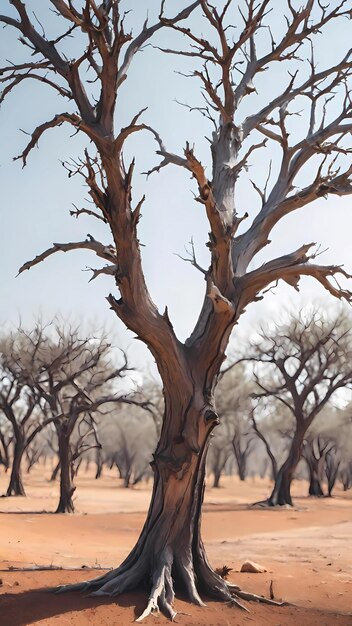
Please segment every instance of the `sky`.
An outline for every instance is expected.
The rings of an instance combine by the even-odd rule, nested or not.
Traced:
[[[67,103],[38,82],[27,80],[6,98],[0,109],[1,142],[0,149],[1,228],[0,237],[0,323],[4,326],[21,323],[30,326],[37,315],[50,319],[57,313],[80,323],[84,329],[91,323],[108,329],[116,344],[128,349],[132,363],[144,371],[153,371],[152,359],[146,348],[128,332],[110,310],[105,298],[110,292],[115,293],[113,278],[103,276],[89,283],[90,275],[86,268],[100,266],[95,256],[87,252],[59,253],[16,278],[19,266],[56,242],[83,240],[88,233],[107,244],[111,241],[106,225],[85,217],[77,220],[68,215],[73,203],[82,208],[87,192],[78,176],[68,180],[62,161],[81,154],[85,144],[80,136],[71,137],[72,129],[62,126],[46,133],[40,141],[39,148],[32,151],[25,168],[12,158],[21,153],[28,139],[22,131],[29,132],[55,114],[69,109]],[[208,229],[203,207],[194,201],[195,185],[186,171],[172,166],[148,178],[141,173],[157,164],[155,141],[146,133],[138,133],[127,145],[126,162],[136,156],[136,173],[133,185],[134,204],[146,193],[139,230],[145,274],[151,295],[162,311],[167,306],[177,334],[182,341],[189,335],[198,316],[205,290],[203,276],[188,263],[183,262],[176,254],[184,255],[184,248],[193,237],[199,262],[206,267],[210,264],[206,245]],[[180,75],[191,68],[189,61],[177,56],[166,55],[149,45],[135,57],[129,76],[119,95],[116,129],[125,126],[139,110],[149,106],[142,120],[160,132],[168,150],[181,154],[187,140],[195,146],[197,156],[210,168],[210,146],[205,137],[212,133],[210,123],[197,113],[191,113],[174,100],[197,106],[201,102],[198,82]],[[254,266],[284,253],[292,252],[305,243],[318,242],[325,251],[319,259],[321,263],[343,264],[352,271],[351,247],[352,215],[350,198],[331,197],[317,201],[282,220],[272,231],[272,243],[258,257]],[[300,295],[283,283],[261,301],[249,306],[231,340],[231,351],[235,353],[237,338],[251,333],[260,321],[276,318],[288,305],[294,310],[317,299],[324,308],[331,306],[332,298],[312,279],[302,279]],[[242,177],[238,189],[238,211],[240,215],[247,211],[252,218],[260,207],[249,178],[261,183],[266,179],[270,158],[274,175],[278,156],[275,147],[256,153],[248,173]],[[316,59],[320,70],[340,59],[351,45],[351,22],[341,20],[316,39]],[[287,66],[279,64],[259,78],[256,84],[258,93],[244,101],[240,113],[243,117],[279,92],[281,86],[287,84]],[[156,0],[126,2],[122,5],[133,8],[126,21],[137,34],[147,13],[151,24],[157,15],[159,4]],[[1,30],[0,45],[1,65],[22,60],[27,51],[19,43],[12,28]],[[35,13],[50,37],[65,27],[62,19],[57,32],[57,19],[42,0],[26,0],[27,10]],[[176,34],[164,31],[153,39],[152,44],[166,47],[185,46],[185,41]],[[278,34],[282,26],[284,1],[272,0],[271,27]],[[189,22],[194,32],[209,34],[204,19],[197,10]],[[292,118],[292,135],[300,137],[306,128],[305,111],[300,117]],[[172,14],[187,4],[184,0],[166,3],[166,13]],[[242,23],[234,2],[231,21],[238,29]],[[1,1],[1,11],[10,15],[15,13],[6,0]],[[73,57],[77,53],[80,41],[71,40],[69,46]],[[257,45],[266,47],[265,35]],[[334,102],[328,114],[334,114]],[[304,77],[305,64],[301,64]]]

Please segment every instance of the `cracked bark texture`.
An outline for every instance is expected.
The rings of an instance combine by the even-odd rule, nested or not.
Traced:
[[[14,11],[0,16],[0,22],[11,27],[37,55],[25,64],[4,66],[0,79],[4,84],[2,99],[23,80],[37,79],[75,105],[75,112],[62,112],[37,127],[20,157],[25,165],[31,151],[45,131],[65,123],[86,135],[88,148],[80,160],[65,164],[69,173],[83,175],[96,210],[82,209],[72,212],[77,217],[83,213],[103,221],[110,226],[112,241],[107,246],[90,236],[80,242],[58,243],[19,268],[22,272],[57,252],[88,248],[108,264],[93,270],[92,279],[103,273],[114,277],[116,290],[106,298],[118,318],[148,346],[158,366],[164,389],[165,409],[161,435],[153,460],[155,483],[148,518],[137,545],[120,568],[83,587],[100,594],[116,595],[148,580],[151,590],[147,607],[140,619],[161,608],[173,619],[174,579],[184,585],[192,602],[201,603],[199,591],[224,600],[255,599],[252,595],[230,586],[215,574],[208,562],[200,535],[200,514],[203,495],[204,467],[210,434],[217,420],[213,393],[231,331],[247,304],[261,298],[264,290],[281,278],[296,288],[301,274],[315,277],[333,296],[350,300],[352,294],[330,282],[335,275],[349,276],[340,266],[323,266],[309,262],[316,257],[308,254],[311,244],[248,271],[249,263],[268,242],[271,230],[282,217],[322,196],[351,194],[351,168],[335,168],[335,156],[350,150],[346,144],[351,128],[351,106],[348,89],[337,117],[328,123],[319,117],[317,104],[331,97],[337,85],[344,86],[352,70],[349,52],[339,63],[318,73],[313,59],[306,77],[291,73],[288,87],[284,87],[263,109],[241,120],[237,119],[240,103],[254,93],[257,75],[273,63],[297,60],[299,48],[332,22],[352,16],[348,1],[329,8],[318,1],[306,0],[300,10],[287,0],[287,28],[276,43],[270,35],[266,54],[259,56],[256,48],[257,34],[270,24],[269,12],[275,3],[270,0],[247,0],[244,9],[235,1],[227,0],[220,9],[205,0],[197,0],[172,17],[165,15],[165,2],[161,1],[160,14],[151,26],[146,20],[140,33],[134,36],[125,30],[125,18],[119,0],[86,1],[84,10],[66,0],[50,0],[58,15],[58,24],[68,23],[68,35],[82,30],[87,42],[81,57],[69,62],[60,51],[65,32],[52,41],[32,23],[22,0],[8,0]],[[131,193],[135,162],[125,165],[123,155],[125,142],[131,134],[145,131],[153,134],[162,161],[148,173],[172,164],[185,168],[193,176],[198,192],[197,201],[204,206],[209,225],[210,268],[205,272],[206,286],[204,301],[195,328],[184,344],[176,336],[166,308],[162,314],[152,301],[143,274],[137,231],[144,197],[133,207]],[[137,111],[129,125],[116,132],[115,123],[120,111],[117,95],[138,50],[163,28],[175,30],[191,44],[188,49],[163,51],[193,59],[197,69],[190,74],[200,82],[206,105],[196,108],[210,120],[214,128],[211,140],[212,177],[211,181],[189,142],[182,156],[168,152],[157,131],[139,120],[146,110]],[[238,215],[235,202],[237,178],[245,171],[253,150],[262,150],[269,141],[280,143],[282,155],[278,178],[263,190],[256,185],[262,205],[250,226],[241,234],[237,233],[243,218]],[[307,99],[311,111],[307,138],[291,145],[285,122],[296,97]],[[297,191],[294,181],[304,165],[318,155],[321,162],[310,185]],[[187,20],[193,11],[202,13],[212,31],[211,42],[189,28]],[[91,99],[82,64],[88,63],[99,90],[98,101]],[[241,25],[233,41],[228,26],[240,21]],[[253,135],[259,134],[265,138],[256,144]],[[249,137],[250,147],[244,145]]]

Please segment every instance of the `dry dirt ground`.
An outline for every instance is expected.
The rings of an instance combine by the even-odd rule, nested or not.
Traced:
[[[221,603],[207,601],[207,608],[194,607],[183,598],[177,598],[175,608],[179,612],[176,621],[186,626],[352,626],[352,493],[337,490],[335,498],[314,499],[305,497],[307,486],[303,481],[294,485],[296,508],[277,510],[255,509],[247,505],[266,496],[271,488],[268,480],[249,480],[242,484],[235,476],[223,479],[223,489],[207,489],[203,520],[203,534],[211,563],[216,567],[226,565],[233,568],[229,579],[252,592],[268,595],[271,580],[275,597],[291,604],[282,607],[248,604],[249,614]],[[53,515],[58,495],[58,487],[48,482],[50,468],[36,468],[26,479],[28,498],[0,498],[0,626],[26,626],[30,624],[46,626],[125,626],[132,623],[146,606],[146,591],[142,590],[112,600],[87,598],[79,594],[56,595],[48,590],[53,586],[96,576],[95,568],[109,568],[118,564],[126,555],[136,540],[143,523],[149,499],[151,484],[128,490],[123,489],[112,473],[95,482],[91,475],[82,475],[77,479],[76,515]],[[247,559],[257,561],[268,569],[262,574],[239,573],[241,563]],[[17,571],[16,568],[32,568],[39,566],[57,566],[72,569],[53,571]],[[168,624],[167,618],[161,615],[147,617],[146,624]],[[4,492],[7,479],[2,472],[0,476],[0,493]]]

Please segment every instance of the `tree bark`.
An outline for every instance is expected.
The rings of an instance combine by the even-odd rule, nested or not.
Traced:
[[[21,466],[23,456],[25,448],[24,444],[23,439],[20,434],[16,438],[14,449],[14,454],[9,485],[6,494],[7,497],[14,496],[24,496],[26,495],[22,481],[22,477]]]
[[[242,451],[241,444],[242,435],[236,431],[233,437],[232,444],[234,455],[236,462],[239,479],[244,482],[246,477],[248,445],[245,441],[244,448]]]
[[[151,465],[154,472],[153,492],[147,519],[137,544],[120,567],[92,581],[68,588],[93,591],[94,595],[116,595],[132,589],[149,579],[152,587],[148,605],[153,611],[158,605],[171,619],[176,615],[172,607],[174,596],[174,584],[185,591],[192,602],[203,605],[199,592],[229,601],[233,599],[225,581],[213,571],[208,562],[200,534],[201,510],[204,495],[206,458],[209,442],[209,435],[218,422],[217,414],[209,409],[199,411],[199,394],[202,388],[193,390],[194,395],[187,401],[184,387],[182,395],[174,388],[171,395],[165,394],[166,406],[163,431]],[[175,432],[173,427],[175,412],[180,411],[180,405],[184,406],[184,412],[176,418],[182,429],[180,433]],[[191,436],[191,429],[198,433],[197,442]]]
[[[57,430],[58,434],[59,453],[60,463],[60,498],[56,513],[70,513],[74,512],[74,506],[72,498],[75,488],[72,483],[71,453],[70,446],[69,436],[65,433],[65,429],[62,427]]]

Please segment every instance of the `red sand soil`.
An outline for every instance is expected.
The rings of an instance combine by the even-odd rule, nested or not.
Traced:
[[[251,479],[242,484],[235,476],[223,479],[223,489],[207,489],[203,517],[203,533],[210,561],[214,567],[225,565],[233,568],[229,579],[248,591],[268,595],[271,580],[275,597],[290,602],[288,606],[274,607],[253,603],[248,604],[249,614],[222,603],[207,601],[207,608],[195,607],[182,598],[176,598],[177,622],[186,626],[352,626],[352,493],[337,490],[334,498],[315,499],[304,497],[308,486],[302,482],[294,484],[295,509],[268,510],[249,508],[248,504],[264,498],[270,492],[269,480]],[[80,594],[55,595],[46,591],[57,585],[94,577],[98,573],[92,568],[108,568],[118,565],[135,543],[145,518],[151,485],[142,485],[130,490],[124,490],[111,472],[95,482],[90,472],[77,478],[76,515],[53,515],[58,496],[58,486],[48,482],[49,468],[36,467],[26,479],[28,498],[0,498],[0,626],[26,626],[30,624],[41,626],[125,626],[132,623],[146,606],[146,589],[110,600],[87,598]],[[238,572],[245,559],[254,560],[265,566],[268,571],[262,574],[246,574]],[[77,569],[50,571],[17,571],[13,568],[28,568],[38,566],[51,566]],[[168,624],[163,615],[147,617],[146,624]],[[0,476],[0,493],[4,492],[7,479],[2,472]]]

